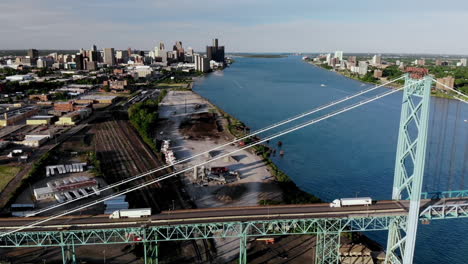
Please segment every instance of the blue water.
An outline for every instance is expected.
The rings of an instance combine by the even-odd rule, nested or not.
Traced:
[[[390,199],[391,195],[402,94],[398,92],[382,99],[287,135],[280,138],[286,155],[282,158],[274,157],[276,164],[289,175],[300,188],[326,200],[331,200],[339,197],[370,196],[376,199]],[[255,58],[236,58],[235,64],[221,72],[216,72],[196,82],[194,90],[251,127],[252,131],[370,87],[361,83],[305,63],[297,55],[284,58],[275,59]],[[431,117],[428,150],[424,187],[425,191],[467,189],[468,185],[464,179],[468,173],[468,124],[462,120],[468,119],[468,105],[454,100],[431,98]],[[420,225],[417,240],[415,263],[467,263],[468,253],[468,219],[434,221],[429,225]],[[383,244],[386,240],[386,232],[366,233]],[[388,90],[382,87],[374,95]],[[318,117],[322,113],[317,113],[311,117]],[[271,146],[276,146],[275,142],[271,142]]]

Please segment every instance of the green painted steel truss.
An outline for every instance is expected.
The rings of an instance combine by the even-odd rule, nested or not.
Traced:
[[[61,247],[64,263],[75,263],[76,259],[74,247],[79,246],[106,244],[133,244],[142,243],[145,248],[145,263],[158,263],[158,246],[160,242],[199,239],[222,238],[234,237],[240,239],[240,248],[239,263],[247,263],[247,243],[249,237],[256,237],[290,235],[317,235],[316,258],[316,263],[338,263],[339,257],[340,233],[345,232],[356,232],[388,230],[391,224],[399,223],[399,229],[406,229],[407,215],[390,215],[388,216],[365,216],[349,218],[323,218],[255,221],[240,222],[202,223],[193,224],[120,228],[44,231],[30,231],[13,233],[0,238],[0,247],[8,248],[21,247]],[[420,220],[430,220],[468,217],[468,202],[458,204],[437,204],[424,209],[420,216]]]
[[[161,226],[135,227],[127,228],[95,229],[48,231],[37,231],[17,232],[0,238],[0,247],[45,247],[52,246],[110,244],[157,242],[197,239],[240,237],[254,237],[284,235],[293,235],[327,233],[338,233],[344,231],[372,231],[387,230],[391,220],[396,219],[405,220],[407,216],[364,216],[353,218],[318,218],[306,219],[272,220],[241,222],[207,223]]]

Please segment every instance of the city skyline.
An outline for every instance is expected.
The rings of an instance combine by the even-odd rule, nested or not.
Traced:
[[[184,1],[175,7],[172,1],[159,1],[155,3],[146,0],[130,3],[123,1],[102,1],[95,3],[90,1],[70,2],[64,6],[62,2],[55,0],[46,0],[39,3],[31,0],[18,1],[6,0],[0,3],[0,22],[5,26],[0,29],[0,33],[4,36],[0,49],[27,49],[33,47],[39,49],[76,49],[85,48],[94,43],[100,47],[113,47],[117,49],[131,48],[149,50],[161,42],[171,44],[180,39],[197,52],[205,49],[207,39],[219,38],[222,45],[230,46],[228,52],[326,52],[332,50],[344,50],[348,53],[391,53],[468,54],[467,36],[459,33],[459,29],[468,12],[468,4],[460,1],[441,2],[430,0],[423,4],[399,1],[393,2],[391,6],[366,0],[359,3],[324,3],[316,1],[293,1],[288,5],[258,1],[216,2],[212,0],[202,0],[195,3]],[[455,35],[458,41],[447,41],[448,37],[453,40]]]

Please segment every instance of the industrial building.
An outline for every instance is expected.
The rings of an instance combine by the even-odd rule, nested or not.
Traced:
[[[40,108],[32,106],[27,106],[29,107],[25,107],[9,111],[7,107],[7,111],[2,114],[4,115],[0,115],[0,126],[5,126],[12,125],[21,121],[23,121],[27,118],[32,116],[38,113]]]
[[[117,96],[112,96],[94,95],[88,95],[80,97],[80,100],[91,100],[94,102],[104,104],[111,104],[116,101]]]
[[[42,200],[51,199],[55,196],[54,195],[52,188],[51,188],[47,186],[47,187],[38,188],[34,189],[33,194],[34,192],[34,198],[35,196],[36,200]]]
[[[48,125],[52,124],[52,119],[53,121],[54,116],[48,115],[38,115],[30,117],[26,120],[26,124],[29,125]]]
[[[56,125],[69,126],[75,125],[81,121],[82,120],[88,117],[92,112],[93,111],[89,108],[84,108],[67,114],[59,118],[59,119],[60,120],[55,123]]]
[[[26,135],[23,141],[15,142],[15,143],[26,146],[33,147],[38,147],[40,146],[47,141],[50,137],[49,135]]]
[[[47,182],[47,187],[35,188],[33,192],[36,200],[55,199],[59,202],[62,202],[67,200],[71,200],[74,198],[91,194],[99,194],[98,186],[98,182],[94,179],[84,176],[74,176],[56,180]]]

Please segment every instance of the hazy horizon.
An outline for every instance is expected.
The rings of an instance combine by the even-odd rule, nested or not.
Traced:
[[[166,44],[166,49],[170,49],[176,40],[181,40],[186,48],[191,47],[198,51],[203,51],[205,46],[210,44],[212,38],[218,38],[221,45],[226,46],[226,52],[241,52],[256,53],[260,52],[291,53],[297,52],[310,53],[319,53],[342,50],[346,53],[370,53],[464,55],[468,54],[468,36],[461,31],[468,15],[468,2],[451,0],[442,2],[433,0],[424,1],[424,5],[410,1],[377,2],[369,0],[336,3],[310,0],[292,0],[286,5],[282,2],[241,0],[235,1],[203,0],[196,1],[182,0],[176,2],[164,0],[157,1],[141,0],[130,2],[122,0],[80,1],[46,0],[42,1],[28,0],[3,0],[0,4],[0,21],[4,26],[0,28],[2,38],[0,49],[24,49],[35,48],[40,50],[61,49],[74,50],[82,48],[88,49],[94,44],[101,48],[112,47],[119,49],[131,48],[145,50],[150,50],[161,41]]]

